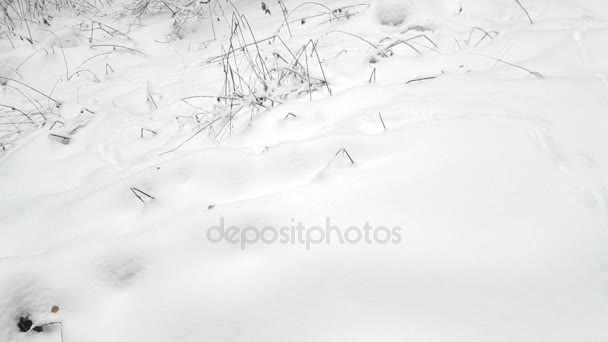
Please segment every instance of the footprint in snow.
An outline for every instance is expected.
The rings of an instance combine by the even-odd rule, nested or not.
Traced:
[[[548,156],[552,159],[555,164],[560,170],[564,172],[568,172],[569,170],[568,164],[565,156],[553,138],[550,134],[539,129],[532,129],[531,134],[532,138],[540,148],[544,150]]]

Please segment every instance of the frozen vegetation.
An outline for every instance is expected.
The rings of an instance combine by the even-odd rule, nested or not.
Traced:
[[[608,340],[608,4],[605,0],[339,0],[335,1],[181,0],[0,0],[0,341],[14,342],[389,341],[485,342],[506,341],[595,342]]]

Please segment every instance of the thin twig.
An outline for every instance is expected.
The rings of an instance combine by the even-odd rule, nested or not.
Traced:
[[[525,13],[527,16],[531,24],[535,24],[534,23],[528,12],[524,6],[523,6],[519,0],[514,0]]]
[[[387,128],[382,117],[381,112],[378,112],[379,117],[384,128],[384,130],[387,130]]]
[[[369,79],[368,84],[371,84],[372,80],[372,78],[375,83],[376,81],[376,69],[375,66],[371,74]]]
[[[411,80],[407,81],[406,84],[410,84],[415,82],[419,82],[423,81],[430,80],[437,78],[439,76],[430,76],[428,77],[424,77],[418,78]]]
[[[145,53],[136,49],[127,47],[121,45],[109,44],[93,44],[95,45],[91,45],[90,48],[101,47],[112,47],[115,51],[117,47],[118,48],[119,48],[134,52],[142,55],[147,57],[148,55]]]
[[[351,163],[352,164],[354,165],[355,163],[353,159],[352,159],[350,155],[345,148],[342,148],[336,153],[330,162],[332,161],[341,153],[345,154],[349,159]]]
[[[132,187],[130,188],[133,193],[142,203],[146,203],[142,197],[138,194],[141,194],[153,200],[156,198],[152,196],[141,190],[134,187]]]
[[[58,106],[62,105],[61,104],[60,102],[43,93],[36,89],[24,83],[14,79],[8,77],[2,76],[0,76],[0,79],[4,79],[12,81],[22,85],[42,95],[50,100],[52,100]]]

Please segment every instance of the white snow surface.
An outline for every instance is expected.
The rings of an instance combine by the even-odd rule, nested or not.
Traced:
[[[89,17],[56,15],[48,31],[35,30],[36,45],[0,39],[0,75],[23,82],[62,102],[43,125],[19,124],[19,134],[10,123],[28,119],[3,108],[0,157],[0,341],[70,342],[331,341],[508,341],[594,342],[608,340],[608,4],[605,0],[521,0],[534,24],[513,0],[415,1],[399,8],[400,1],[384,0],[375,3],[346,0],[320,2],[332,10],[352,5],[348,18],[321,16],[291,23],[288,31],[278,3],[268,2],[272,15],[264,14],[258,1],[233,1],[240,14],[246,16],[257,41],[278,34],[294,52],[313,38],[324,70],[309,51],[310,72],[321,79],[324,72],[333,94],[324,87],[294,95],[270,106],[241,112],[222,132],[221,121],[188,140],[209,121],[215,98],[182,102],[186,96],[223,96],[224,75],[221,60],[210,60],[229,47],[229,23],[234,9],[223,0],[214,8],[213,31],[209,19],[191,24],[180,39],[166,41],[174,20],[166,13],[135,17],[110,15],[120,4]],[[325,225],[326,217],[341,227],[365,224],[403,227],[400,244],[313,245],[256,243],[242,250],[239,245],[207,242],[206,231],[222,219],[234,226]],[[15,321],[25,312],[42,321],[54,304],[60,306],[60,325],[39,333],[19,333]],[[291,20],[328,12],[323,7],[301,1],[284,0]],[[130,36],[97,34],[89,43],[89,32],[74,29],[93,18]],[[27,109],[32,103],[6,84],[0,91],[0,103]],[[270,61],[274,51],[289,56],[276,38],[259,44],[260,54]],[[9,80],[48,109],[50,100]],[[403,22],[382,23],[389,9],[393,15],[402,10]],[[98,47],[91,44],[119,44],[145,53]],[[156,199],[140,201],[129,188],[141,189]],[[69,144],[49,134],[70,135]],[[70,73],[87,69],[67,81],[66,64]],[[354,165],[340,152],[343,147],[353,159]],[[387,54],[380,53],[392,43],[397,43]]]

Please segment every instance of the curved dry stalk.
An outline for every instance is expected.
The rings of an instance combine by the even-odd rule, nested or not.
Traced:
[[[339,33],[351,36],[356,38],[366,43],[375,49],[379,48],[374,44],[367,40],[363,38],[358,35],[340,30],[333,30],[328,32],[327,32],[317,38],[316,40],[317,44],[319,40],[324,37],[330,34],[337,33]]]
[[[527,16],[531,24],[535,24],[534,23],[528,12],[524,6],[523,6],[519,0],[514,0],[524,12]]]
[[[94,55],[88,58],[83,62],[81,63],[79,67],[81,67],[89,61],[97,57],[103,56],[104,55],[108,55],[112,53],[112,51],[108,52],[106,52]]]
[[[62,105],[61,104],[60,102],[54,99],[38,90],[24,83],[19,81],[12,78],[7,77],[3,76],[0,76],[0,79],[3,79],[12,81],[22,85],[34,91],[52,101],[58,106]]]
[[[94,72],[88,69],[82,69],[84,70],[79,70],[73,73],[72,75],[68,77],[68,81],[75,76],[83,72],[87,72],[91,74],[92,74],[98,84],[100,82],[99,78],[96,76]]]
[[[60,46],[63,58],[66,71],[66,77],[70,76],[69,75],[69,72],[68,65],[64,49],[62,45],[61,41],[57,35],[53,32],[49,30],[43,29],[40,30],[45,31],[51,33],[57,40]]]
[[[34,122],[34,120],[27,114],[21,110],[15,107],[7,105],[1,104],[0,105],[2,107],[8,108],[12,110],[17,111],[28,119],[29,121]]]

